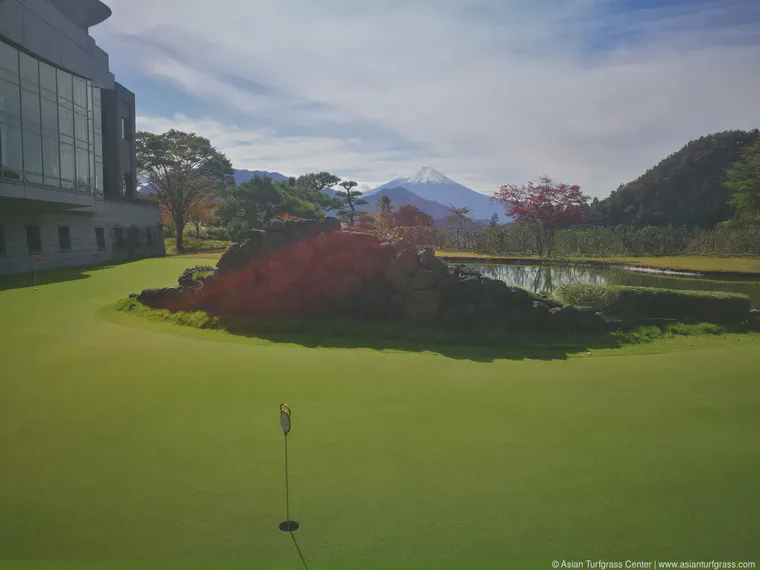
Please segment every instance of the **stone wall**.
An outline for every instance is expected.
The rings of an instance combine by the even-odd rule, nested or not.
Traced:
[[[203,276],[203,268],[191,268],[180,277],[180,286],[166,289],[147,289],[137,299],[149,306],[174,310],[203,310],[212,314],[252,317],[348,317],[374,321],[389,320],[420,324],[440,324],[450,328],[493,327],[502,329],[529,328],[533,330],[554,326],[576,329],[608,329],[616,325],[600,313],[562,305],[555,301],[541,298],[527,291],[484,276],[466,266],[449,266],[430,248],[420,249],[407,241],[382,242],[372,234],[341,230],[338,219],[328,218],[320,220],[273,221],[263,230],[249,231],[244,241],[235,244],[221,257],[213,274]]]

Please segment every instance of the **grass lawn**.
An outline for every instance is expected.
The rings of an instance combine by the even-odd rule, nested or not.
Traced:
[[[180,255],[196,254],[214,252],[222,252],[226,250],[232,242],[223,240],[203,239],[198,239],[186,235],[183,239],[183,251]],[[164,238],[165,246],[166,255],[178,255],[176,248],[176,238],[172,237]]]
[[[278,421],[278,404],[287,401],[294,413],[290,437],[291,515],[303,525],[296,535],[310,568],[412,568],[432,559],[445,568],[504,568],[510,560],[548,569],[552,560],[757,560],[760,519],[760,335],[726,335],[721,338],[691,337],[585,353],[556,349],[552,354],[515,348],[494,353],[478,349],[411,351],[306,347],[177,326],[114,312],[111,303],[144,287],[170,285],[185,267],[204,261],[178,257],[147,260],[87,271],[70,281],[0,291],[0,559],[95,560],[132,559],[256,559],[258,567],[300,568],[291,540],[276,527],[284,519],[283,438]]]
[[[760,258],[736,257],[702,256],[688,256],[636,257],[605,258],[604,261],[617,261],[641,266],[677,270],[684,270],[702,272],[735,272],[760,274]],[[504,257],[460,251],[438,251],[437,255],[443,258],[468,257],[475,259],[500,259]],[[507,256],[514,259],[541,259],[536,256]],[[594,261],[599,258],[582,258]]]

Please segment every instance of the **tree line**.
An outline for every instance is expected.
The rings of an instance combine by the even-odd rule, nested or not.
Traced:
[[[728,231],[760,214],[760,136],[759,132],[728,131],[694,141],[632,183],[612,193],[608,199],[589,201],[577,185],[556,182],[544,175],[535,183],[502,185],[493,197],[516,222],[508,227],[499,226],[497,215],[483,231],[466,228],[472,220],[469,208],[450,205],[447,220],[455,232],[433,232],[433,218],[408,203],[396,208],[388,196],[377,197],[377,213],[371,214],[363,207],[370,203],[356,188],[357,183],[326,172],[310,173],[281,182],[259,177],[235,186],[231,162],[204,137],[171,129],[163,134],[140,132],[136,135],[138,178],[160,206],[167,220],[175,228],[178,252],[182,250],[183,231],[191,223],[199,234],[201,225],[213,223],[231,239],[240,239],[247,230],[260,228],[274,218],[339,216],[345,225],[371,231],[387,232],[393,228],[410,228],[431,240],[447,240],[443,247],[493,253],[528,253],[551,256],[560,232],[580,223],[613,226],[611,235],[622,236],[625,246],[634,255],[686,253],[760,253],[750,232]],[[647,223],[647,219],[663,223],[665,207],[679,209],[678,200],[669,205],[669,199],[685,195],[680,189],[670,197],[655,192],[655,200],[643,201],[651,192],[648,188],[667,174],[676,180],[691,180],[695,162],[707,168],[703,183],[681,208],[698,203],[697,224],[676,224],[672,221],[686,219],[671,216],[669,224]],[[711,237],[697,231],[726,218],[714,198],[698,189],[713,187],[716,164],[729,164],[719,179],[724,202],[734,211],[728,227],[716,229]],[[633,218],[617,215],[635,211]],[[705,243],[713,243],[711,248],[700,249]],[[710,209],[712,218],[703,213]]]

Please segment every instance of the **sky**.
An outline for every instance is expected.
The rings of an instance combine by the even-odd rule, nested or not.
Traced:
[[[137,94],[137,129],[160,132],[173,128],[205,135],[241,169],[277,171],[289,175],[325,170],[360,183],[365,190],[428,166],[473,189],[490,195],[500,184],[528,182],[543,174],[581,187],[586,195],[604,197],[697,137],[720,130],[760,128],[760,0],[106,0],[114,15],[89,32],[108,54],[116,79]]]

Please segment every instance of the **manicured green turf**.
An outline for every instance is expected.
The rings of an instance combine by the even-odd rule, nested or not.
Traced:
[[[195,259],[150,259],[89,272],[72,281],[0,292],[0,559],[255,559],[283,568],[300,567],[291,540],[276,528],[284,516],[282,438],[276,408],[285,400],[294,412],[290,439],[292,517],[303,525],[296,534],[311,568],[386,567],[436,560],[445,568],[505,567],[508,560],[529,561],[547,569],[553,559],[757,560],[757,530],[760,526],[760,338],[756,335],[680,338],[624,348],[566,355],[564,351],[472,350],[414,352],[305,347],[194,329],[117,313],[107,305],[143,287],[168,285]]]

